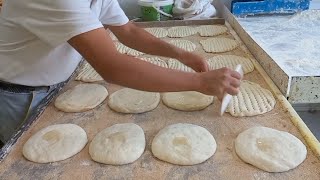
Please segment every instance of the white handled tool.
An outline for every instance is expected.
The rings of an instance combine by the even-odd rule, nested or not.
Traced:
[[[225,93],[223,99],[222,98],[221,108],[220,115],[222,116],[226,110],[232,98],[232,95],[231,95],[227,93]],[[235,69],[236,72],[237,70],[238,74],[239,72],[242,78],[243,76],[243,72],[241,64],[238,64]]]

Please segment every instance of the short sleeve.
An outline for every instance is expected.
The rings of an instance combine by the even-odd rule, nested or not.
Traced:
[[[82,33],[86,32],[103,27],[97,16],[93,14],[90,8],[90,2],[87,0],[23,0],[21,3],[25,5],[21,8],[21,11],[25,12],[19,20],[18,22],[25,28],[42,40],[54,47],[66,42],[73,37]]]
[[[102,0],[102,5],[99,19],[104,25],[119,26],[126,24],[129,20],[122,9],[121,8],[117,0]]]

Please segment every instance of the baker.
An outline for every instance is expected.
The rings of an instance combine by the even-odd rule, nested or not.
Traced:
[[[166,92],[173,91],[196,91],[210,95],[214,95],[221,99],[224,92],[234,95],[238,93],[238,88],[240,84],[240,74],[227,68],[209,71],[206,60],[196,54],[180,49],[161,40],[130,23],[116,0],[6,0],[3,5],[0,18],[0,140],[5,143],[25,122],[29,115],[38,110],[47,100],[48,95],[61,86],[63,82],[67,80],[75,70],[82,58],[86,59],[99,74],[108,82],[128,87],[146,91]],[[184,72],[160,67],[117,52],[114,44],[102,25],[107,25],[108,29],[113,32],[120,42],[129,47],[148,54],[173,58],[177,59],[197,72],[195,73]]]

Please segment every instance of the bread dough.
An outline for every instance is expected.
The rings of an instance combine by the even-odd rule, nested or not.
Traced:
[[[282,172],[287,171],[296,167],[304,161],[307,155],[307,151],[305,145],[296,137],[289,133],[265,127],[255,127],[247,130],[239,134],[235,141],[235,148],[236,152],[240,158],[244,161],[257,167],[265,171],[270,172]]]
[[[201,39],[200,43],[203,47],[203,49],[207,52],[214,53],[218,53],[230,51],[238,47],[239,43],[236,41],[232,39],[226,38],[208,38],[210,39],[202,40]]]
[[[168,29],[168,36],[171,37],[185,37],[193,35],[197,33],[197,32],[196,28],[187,26],[178,26],[176,27],[172,27]]]
[[[42,129],[28,139],[28,141],[24,144],[23,149],[23,154],[25,158],[31,161],[39,163],[47,163],[59,161],[64,160],[73,156],[82,150],[85,146],[87,142],[87,136],[85,131],[80,127],[74,124],[59,124],[55,125],[52,125]]]
[[[208,60],[209,68],[210,70],[219,69],[225,67],[232,69],[235,69],[238,64],[240,64],[242,65],[242,69],[245,75],[246,74],[251,72],[254,70],[254,66],[250,59],[245,58],[243,57],[232,55],[219,55],[213,57]]]
[[[80,84],[68,90],[62,94],[58,96],[58,97],[55,101],[55,107],[62,111],[67,112],[83,112],[94,108],[103,102],[108,95],[108,91],[107,90],[104,86],[96,84]]]
[[[82,68],[79,73],[75,79],[76,80],[84,82],[91,82],[102,81],[104,80],[95,70],[89,63],[85,62]]]
[[[161,67],[168,68],[168,66],[166,62],[160,58],[158,57],[141,57],[140,59],[145,61],[156,65]]]
[[[173,69],[181,71],[190,72],[196,72],[193,69],[185,65],[179,61],[174,59],[169,59],[168,62],[168,67],[171,69]]]
[[[130,56],[135,56],[133,57],[139,56],[145,54],[142,52],[138,51],[134,49],[129,48],[129,49],[126,54]]]
[[[119,42],[115,42],[116,49],[119,50],[117,51],[123,54],[125,54],[136,57],[137,56],[143,55],[144,53],[128,47],[123,44]]]
[[[152,144],[152,151],[153,155],[161,160],[174,164],[181,165],[192,165],[201,163],[205,161],[211,157],[215,153],[216,149],[216,142],[213,136],[204,128],[196,125],[190,124],[181,124],[174,124],[166,127],[159,132],[154,138]]]
[[[198,27],[197,26],[197,30],[200,36],[206,37],[211,36],[215,36],[226,33],[228,29],[224,26],[218,25],[203,25]]]
[[[163,38],[168,36],[168,31],[166,29],[162,28],[145,28],[145,30],[154,36],[158,38]]]
[[[186,40],[170,40],[172,41],[168,41],[175,46],[190,52],[194,51],[196,49],[196,45],[190,41]]]
[[[136,90],[134,89],[124,88],[110,95],[108,103],[109,107],[115,111],[122,113],[141,113],[153,110],[157,107],[160,101],[160,94],[158,93],[152,92],[148,92]]]
[[[259,85],[249,81],[243,81],[241,82],[239,94],[237,96],[233,96],[231,101],[227,108],[226,112],[228,112],[233,116],[240,116],[238,117],[247,116],[253,116],[266,113],[267,112],[271,111],[274,107],[276,103],[276,101],[272,94],[269,90],[263,88]]]
[[[145,148],[145,137],[143,129],[139,126],[135,124],[131,123],[126,123],[124,124],[117,124],[107,128],[98,133],[94,138],[90,144],[89,149],[89,153],[91,157],[94,161],[106,164],[116,165],[120,165],[127,164],[131,163],[138,159],[143,153]]]
[[[175,109],[183,111],[195,111],[204,109],[208,106],[213,103],[213,97],[198,92],[192,91],[187,91],[183,92],[173,92],[163,93],[162,98],[163,103],[167,106],[172,108]]]

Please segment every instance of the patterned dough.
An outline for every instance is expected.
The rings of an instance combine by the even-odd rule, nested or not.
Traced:
[[[196,49],[196,45],[192,42],[187,40],[171,40],[170,43],[174,45],[175,45],[175,46],[190,52],[194,51]]]
[[[225,26],[217,25],[204,25],[197,27],[197,30],[200,36],[206,37],[211,36],[216,36],[222,34],[224,34],[228,30]]]
[[[200,43],[203,47],[203,48],[206,52],[215,53],[225,52],[230,51],[238,47],[239,43],[238,45],[237,41],[227,38],[211,38],[204,40],[200,41]]]
[[[166,68],[168,68],[168,66],[166,62],[160,58],[158,57],[141,57],[140,59],[145,61],[156,65],[159,66]]]
[[[119,42],[116,42],[115,45],[118,51],[119,52],[123,54],[126,54],[132,56],[139,56],[145,54],[142,52],[140,52],[134,49],[132,49],[126,46]]]
[[[187,26],[178,26],[176,27],[172,27],[168,29],[168,36],[171,37],[185,37],[193,35],[197,33],[197,32],[196,28]]]
[[[168,35],[168,31],[166,29],[162,28],[145,28],[145,30],[154,36],[160,38],[167,37]]]
[[[226,111],[227,112],[228,112],[233,116],[239,117],[246,116],[253,116],[266,113],[267,112],[271,111],[274,107],[276,103],[276,101],[272,94],[269,90],[263,88],[259,85],[249,81],[248,81],[243,80],[241,84],[239,93],[237,96],[233,96],[231,101]]]
[[[251,72],[254,70],[254,66],[250,59],[245,58],[243,57],[232,55],[220,55],[213,57],[208,60],[209,68],[210,70],[219,69],[225,67],[227,67],[234,70],[237,64],[241,64],[243,70],[245,75],[246,74]]]
[[[168,67],[171,69],[180,70],[178,71],[192,72],[196,72],[193,69],[185,65],[179,61],[174,59],[169,59],[168,63]]]
[[[86,82],[92,82],[101,81],[105,80],[94,70],[94,68],[88,63],[86,61],[79,73],[75,79],[76,80]]]

